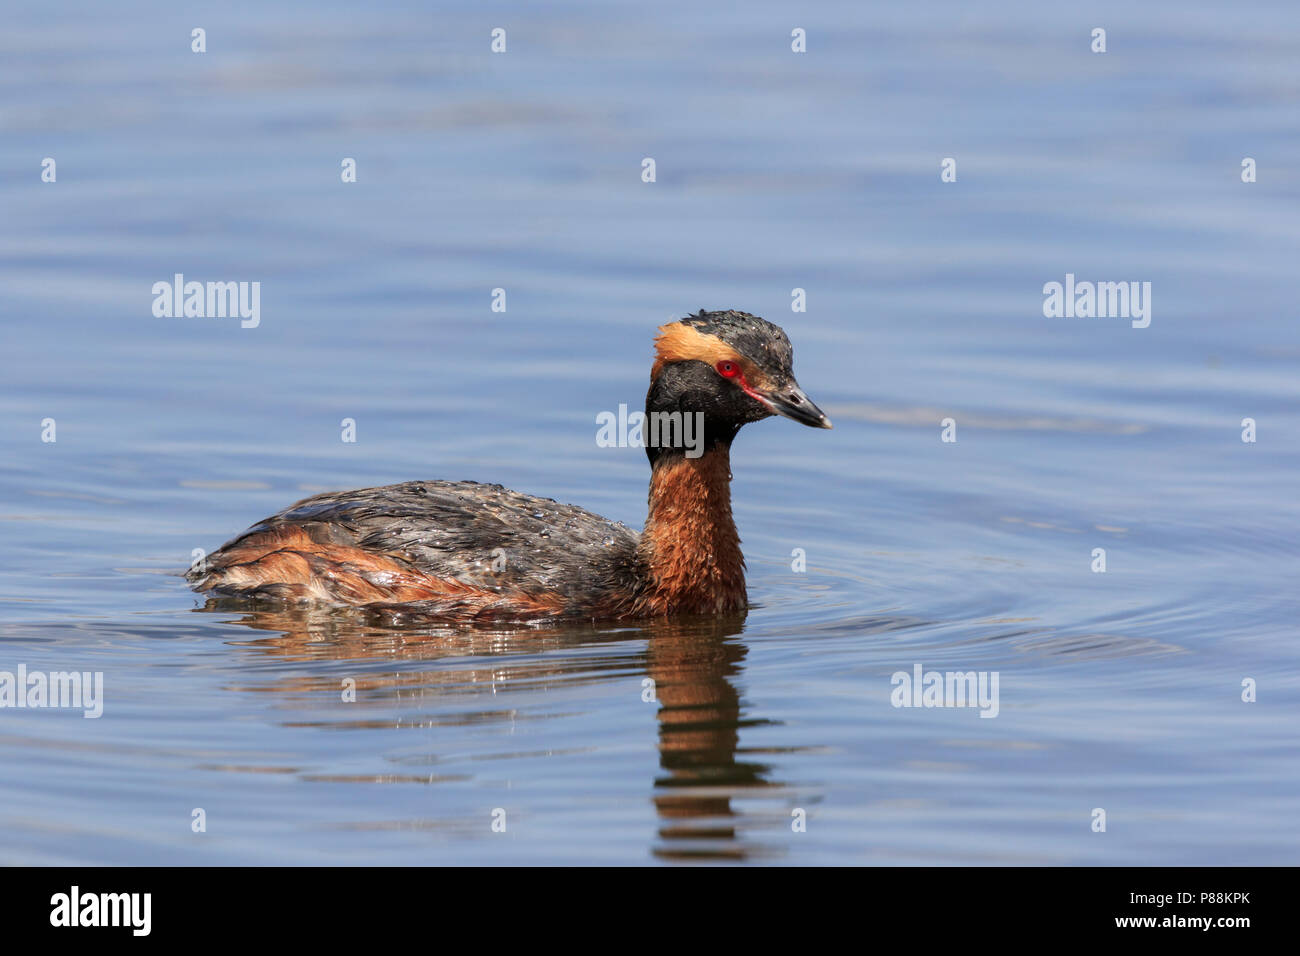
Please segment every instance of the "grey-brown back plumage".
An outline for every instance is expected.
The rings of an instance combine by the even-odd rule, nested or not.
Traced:
[[[359,549],[392,557],[425,574],[489,590],[544,594],[588,605],[605,593],[632,593],[638,580],[637,531],[577,507],[508,490],[501,485],[472,482],[414,481],[394,485],[314,495],[256,524],[208,557],[206,570],[190,572],[189,578],[205,589],[231,593],[241,589],[221,586],[226,558],[251,536],[292,526],[324,546]]]

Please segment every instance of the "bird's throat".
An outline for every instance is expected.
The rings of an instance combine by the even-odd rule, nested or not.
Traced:
[[[649,613],[689,613],[712,614],[743,609],[746,605],[743,556],[731,509],[729,442],[711,445],[699,458],[689,458],[681,453],[659,457],[655,462],[650,483],[648,516],[641,541],[642,555],[650,572],[643,600]]]

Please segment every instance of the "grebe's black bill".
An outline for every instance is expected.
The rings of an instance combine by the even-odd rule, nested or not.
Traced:
[[[759,393],[760,399],[778,414],[808,426],[830,429],[833,425],[824,413],[793,380],[789,385],[778,391],[766,394]]]

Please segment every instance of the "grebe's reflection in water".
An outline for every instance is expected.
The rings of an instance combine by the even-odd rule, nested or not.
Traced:
[[[762,828],[758,817],[743,820],[732,799],[753,794],[755,788],[772,788],[772,797],[781,796],[779,787],[770,779],[771,767],[762,763],[738,759],[740,728],[759,721],[745,721],[738,687],[748,649],[739,636],[743,618],[664,627],[649,639],[646,674],[653,680],[660,707],[658,714],[660,766],[664,772],[655,780],[655,802],[661,821],[656,855],[665,858],[746,858],[760,849],[740,842],[739,826]],[[788,818],[774,811],[762,815],[789,833]]]
[[[251,610],[230,601],[211,600],[204,611],[241,610],[234,622],[268,635],[230,644],[286,664],[268,674],[264,667],[243,669],[250,676],[230,689],[282,694],[286,710],[311,710],[313,719],[293,720],[291,725],[363,729],[481,726],[486,723],[573,717],[582,704],[575,685],[614,681],[627,688],[628,707],[657,707],[659,769],[650,790],[659,821],[651,854],[660,859],[734,860],[779,854],[790,833],[790,791],[773,781],[769,764],[738,758],[741,727],[764,722],[746,718],[739,688],[748,647],[741,638],[745,615],[655,621],[633,627],[461,629],[379,620],[361,613],[308,607],[268,607]],[[349,679],[364,710],[322,718],[322,707],[340,699]],[[762,798],[765,809],[741,813],[732,802]],[[470,781],[470,775],[438,775],[437,782]],[[318,774],[308,778],[338,782],[358,779]],[[464,739],[448,740],[448,752],[464,748]],[[424,762],[445,764],[444,755],[434,753]],[[537,708],[537,693],[545,692],[549,706]],[[394,782],[419,779],[411,776],[383,777]],[[346,670],[331,666],[331,662],[353,662]]]

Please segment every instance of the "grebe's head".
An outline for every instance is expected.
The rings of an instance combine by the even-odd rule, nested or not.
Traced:
[[[736,311],[700,312],[660,327],[655,343],[656,353],[646,411],[703,412],[706,429],[712,438],[730,441],[740,426],[777,414],[813,427],[831,428],[830,421],[799,387],[792,372],[793,350],[783,329],[757,316]]]

